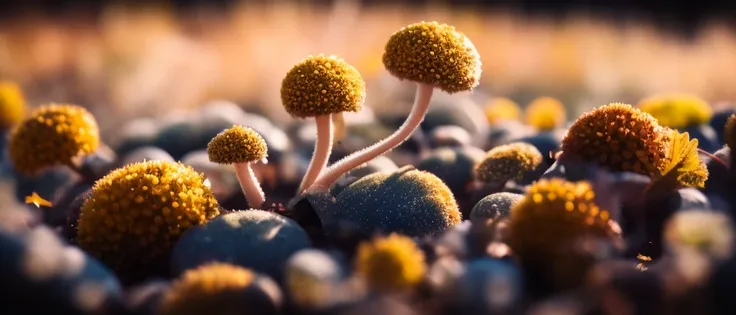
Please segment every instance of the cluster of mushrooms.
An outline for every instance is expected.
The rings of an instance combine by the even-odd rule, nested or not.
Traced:
[[[398,30],[387,41],[382,63],[393,77],[417,84],[412,109],[400,125],[373,144],[336,155],[335,143],[346,134],[344,113],[363,111],[367,87],[357,69],[336,56],[308,56],[285,74],[280,93],[284,109],[295,118],[314,121],[313,152],[300,177],[288,179],[287,134],[261,117],[221,103],[212,104],[193,121],[174,121],[154,132],[144,120],[132,125],[129,136],[113,150],[102,142],[96,118],[84,107],[65,104],[45,104],[24,115],[22,91],[11,83],[0,83],[1,126],[7,133],[2,173],[15,183],[16,196],[28,207],[0,210],[0,314],[156,314],[160,315],[253,314],[730,314],[736,308],[736,264],[732,209],[736,209],[736,168],[729,149],[736,145],[736,108],[714,114],[707,103],[688,95],[665,95],[643,100],[637,107],[617,102],[597,107],[568,124],[564,105],[551,97],[540,97],[526,107],[526,124],[520,123],[522,111],[511,99],[495,99],[484,109],[489,128],[472,133],[456,126],[438,126],[427,140],[417,139],[426,123],[448,117],[430,116],[433,94],[438,90],[450,96],[478,87],[482,63],[472,42],[450,25],[421,21]],[[387,156],[395,151],[412,156],[414,163],[399,167]],[[482,138],[482,144],[472,144],[469,138]]]

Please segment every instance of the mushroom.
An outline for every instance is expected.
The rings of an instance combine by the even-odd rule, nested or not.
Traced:
[[[265,163],[267,156],[267,146],[264,139],[255,131],[248,127],[236,125],[225,130],[214,137],[209,143],[207,147],[207,151],[210,161],[220,164],[233,164],[235,168],[236,174],[242,190],[251,208],[259,209],[265,201],[264,194],[251,166],[251,162],[264,161]]]
[[[336,56],[325,56],[321,54],[317,56],[309,56],[294,66],[286,75],[282,82],[281,95],[283,106],[291,116],[301,118],[314,117],[316,122],[317,134],[314,153],[306,173],[298,189],[298,195],[311,186],[326,166],[332,150],[334,131],[333,119],[340,121],[340,116],[331,118],[332,115],[339,115],[343,112],[349,111],[354,112],[360,111],[365,98],[365,84],[359,72],[352,66]]]
[[[405,27],[392,35],[385,47],[383,62],[387,70],[395,77],[412,81],[417,83],[417,90],[414,104],[410,113],[403,125],[390,136],[363,150],[354,153],[332,165],[317,179],[310,189],[311,191],[326,190],[343,174],[398,146],[409,137],[420,124],[427,113],[434,89],[438,88],[448,93],[452,93],[471,90],[479,84],[481,69],[480,57],[471,41],[452,26],[435,22],[420,22]]]

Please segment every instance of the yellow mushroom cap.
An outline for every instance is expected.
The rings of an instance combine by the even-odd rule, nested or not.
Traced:
[[[724,138],[727,146],[733,150],[736,149],[736,113],[735,115],[731,115],[727,121],[727,122],[724,129]]]
[[[83,205],[78,223],[77,243],[83,249],[118,271],[145,265],[158,258],[166,256],[181,234],[190,227],[203,224],[219,214],[219,205],[212,192],[206,183],[203,175],[180,163],[164,161],[148,161],[128,165],[113,171],[96,182],[89,197]]]
[[[534,170],[541,162],[543,157],[536,147],[530,144],[521,142],[517,142],[496,147],[490,150],[482,162],[476,167],[475,174],[477,179],[483,182],[490,183],[502,183],[512,179],[521,177],[525,172]]]
[[[99,129],[96,121],[92,114],[82,107],[74,105],[62,105],[52,104],[38,108],[12,132],[9,145],[9,155],[16,170],[27,175],[34,175],[45,168],[60,165],[72,165],[73,159],[96,151],[99,145]]]
[[[435,86],[448,93],[473,90],[479,83],[481,74],[481,64],[480,57],[474,45],[465,35],[459,32],[452,26],[435,22],[420,22],[404,27],[392,35],[385,46],[383,61],[385,67],[390,73],[398,78]]]
[[[589,182],[570,182],[558,178],[553,179],[542,179],[532,185],[521,201],[515,204],[511,210],[509,225],[510,231],[509,244],[515,256],[525,265],[531,264],[544,266],[550,276],[574,283],[579,282],[593,262],[584,256],[578,254],[574,247],[587,237],[614,238],[618,236],[618,232],[612,226],[610,213],[596,205],[594,192]]]
[[[505,98],[501,97],[499,98],[495,98],[489,101],[487,105],[485,106],[484,111],[486,115],[487,121],[491,124],[501,121],[508,120],[518,120],[521,116],[521,110],[518,104],[512,100]]]
[[[237,266],[224,263],[212,263],[188,271],[172,284],[171,290],[167,291],[162,300],[159,315],[169,315],[206,314],[217,310],[219,314],[242,314],[248,306],[242,301],[245,294],[245,289],[252,285],[256,275],[250,270]]]
[[[377,291],[399,291],[411,288],[421,281],[427,269],[423,252],[411,238],[396,234],[392,234],[386,237],[377,238],[370,242],[363,242],[358,248],[356,260],[356,270],[365,280],[370,288]]]
[[[309,56],[294,66],[286,75],[282,82],[281,95],[283,106],[289,114],[295,117],[304,118],[343,112],[357,112],[361,110],[366,95],[364,82],[358,70],[340,58],[333,56],[326,56],[321,54],[316,56]]]
[[[579,156],[587,160],[607,167],[613,171],[631,171],[654,178],[667,164],[668,136],[665,128],[660,126],[652,116],[637,109],[628,104],[612,103],[597,108],[579,117],[570,127],[562,141],[562,151]]]
[[[660,95],[642,99],[637,106],[641,110],[650,114],[656,119],[660,125],[672,128],[685,128],[706,123],[712,118],[713,111],[709,104],[704,100],[694,95],[682,94],[671,94],[669,95]]]
[[[566,122],[566,110],[563,104],[557,99],[550,97],[539,97],[530,102],[525,111],[525,115],[526,123],[540,130],[545,131],[551,130],[561,126]]]
[[[245,163],[259,161],[267,157],[267,146],[265,141],[260,134],[251,128],[237,125],[221,132],[212,139],[208,144],[207,151],[210,161],[221,164]]]
[[[16,83],[8,81],[0,81],[0,128],[7,128],[15,125],[19,123],[23,120],[25,111],[25,99],[21,89]]]

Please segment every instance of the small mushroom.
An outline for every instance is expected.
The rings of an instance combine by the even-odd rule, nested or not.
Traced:
[[[265,197],[260,185],[251,167],[251,163],[259,161],[264,161],[267,157],[267,146],[264,139],[255,131],[252,128],[235,125],[214,137],[208,144],[207,151],[210,161],[220,164],[233,164],[235,168],[237,178],[250,207],[255,209],[259,209],[265,201]]]
[[[335,134],[333,119],[337,121],[340,128],[345,128],[341,123],[341,114],[346,111],[357,112],[361,110],[365,97],[365,84],[358,70],[338,57],[320,55],[309,56],[292,68],[286,75],[282,82],[281,97],[283,105],[291,116],[301,118],[314,117],[316,122],[317,134],[314,153],[305,175],[298,189],[298,195],[311,186],[326,166],[331,153]],[[338,132],[344,134],[344,130]]]

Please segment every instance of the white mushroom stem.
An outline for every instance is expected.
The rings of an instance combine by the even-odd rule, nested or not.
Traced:
[[[434,86],[420,83],[418,83],[414,104],[408,117],[399,129],[391,135],[367,148],[349,155],[328,168],[315,182],[309,189],[309,191],[326,191],[344,174],[357,167],[385,153],[398,146],[410,137],[423,120],[429,108],[430,101],[434,90]]]
[[[313,184],[320,174],[325,168],[332,150],[333,144],[334,127],[330,115],[320,115],[315,117],[317,129],[317,135],[314,152],[310,163],[306,173],[300,185],[297,193],[300,194]]]
[[[243,192],[248,202],[250,208],[256,209],[260,209],[265,201],[265,197],[257,178],[251,167],[250,163],[235,163],[234,165],[237,177]]]

